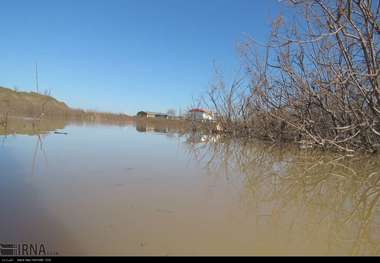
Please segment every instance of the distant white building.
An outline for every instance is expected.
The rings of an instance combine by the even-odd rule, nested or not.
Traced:
[[[215,120],[214,114],[211,112],[201,109],[195,108],[197,109],[191,109],[188,114],[188,118],[195,121],[211,121]]]

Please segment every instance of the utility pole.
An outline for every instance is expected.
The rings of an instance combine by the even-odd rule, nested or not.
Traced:
[[[38,74],[38,65],[36,62],[35,67],[35,74],[36,88],[36,92],[39,93],[39,89]]]

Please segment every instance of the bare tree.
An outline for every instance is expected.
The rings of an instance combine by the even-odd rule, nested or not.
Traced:
[[[283,17],[279,17],[272,23],[272,31],[268,41],[264,46],[251,38],[240,45],[239,49],[246,74],[244,79],[250,84],[242,87],[243,80],[239,78],[227,88],[224,82],[218,80],[209,90],[206,100],[220,113],[222,121],[242,133],[251,134],[276,141],[292,141],[350,152],[359,149],[374,151],[378,149],[380,141],[380,21],[380,1],[362,0],[343,0],[333,1],[311,0],[287,1],[300,15],[302,22],[289,22]]]

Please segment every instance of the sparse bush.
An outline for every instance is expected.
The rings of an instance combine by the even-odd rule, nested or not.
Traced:
[[[271,36],[267,44],[262,45],[251,39],[240,45],[239,49],[245,71],[242,78],[228,86],[219,78],[215,85],[211,87],[204,101],[219,114],[221,123],[228,129],[232,129],[237,133],[266,138],[275,141],[295,141],[343,151],[352,152],[358,148],[375,152],[380,144],[380,21],[380,1],[362,1],[342,0],[334,1],[308,0],[298,1],[287,1],[303,15],[302,24],[286,22],[282,16],[273,22]]]

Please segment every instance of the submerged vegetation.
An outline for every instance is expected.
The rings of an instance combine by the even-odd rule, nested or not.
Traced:
[[[273,21],[271,34],[267,44],[262,44],[251,38],[239,46],[243,71],[242,76],[235,79],[229,86],[218,72],[216,81],[201,100],[204,105],[217,113],[224,131],[237,135],[260,138],[277,142],[296,142],[306,146],[349,152],[361,150],[372,152],[379,151],[380,144],[380,1],[339,0],[335,1],[305,0],[293,0],[288,2],[296,11],[302,13],[292,22],[286,21],[282,16]]]

